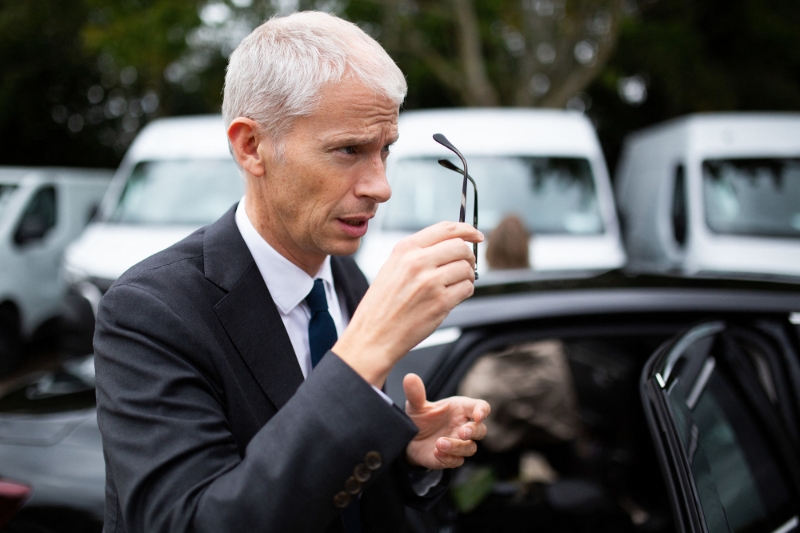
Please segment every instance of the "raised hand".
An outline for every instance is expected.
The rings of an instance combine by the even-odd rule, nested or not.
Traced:
[[[477,450],[476,441],[485,437],[487,429],[483,422],[490,412],[490,406],[486,401],[459,396],[451,397],[435,402],[427,402],[424,384],[420,377],[414,374],[406,374],[403,385],[407,399],[406,412],[419,429],[419,433],[408,445],[406,451],[407,460],[413,465],[434,469],[454,468],[462,465],[466,457],[472,456]]]
[[[360,303],[348,327],[334,346],[333,351],[371,384],[381,387],[393,365],[416,345],[434,331],[454,307],[473,293],[475,256],[465,242],[481,242],[484,235],[466,223],[441,222],[403,239],[396,247]]]

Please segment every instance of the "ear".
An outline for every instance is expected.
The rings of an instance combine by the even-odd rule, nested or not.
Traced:
[[[249,174],[255,177],[260,177],[265,174],[266,164],[265,158],[271,150],[271,144],[267,138],[261,134],[258,124],[253,120],[243,117],[234,119],[227,130],[227,134],[236,158],[243,169]]]

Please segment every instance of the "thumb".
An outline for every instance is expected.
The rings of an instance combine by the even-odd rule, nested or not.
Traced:
[[[410,373],[403,378],[403,387],[407,399],[406,406],[407,413],[413,413],[422,409],[426,403],[426,393],[424,383],[418,375]]]

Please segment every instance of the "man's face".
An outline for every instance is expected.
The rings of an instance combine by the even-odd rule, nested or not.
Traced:
[[[345,81],[323,88],[318,109],[311,115],[297,119],[285,140],[284,157],[276,161],[265,144],[258,147],[267,162],[265,175],[257,179],[259,201],[264,208],[262,219],[255,223],[258,230],[265,229],[274,239],[268,239],[284,255],[306,270],[321,262],[326,255],[343,255],[355,253],[367,229],[368,221],[375,215],[378,204],[390,199],[391,191],[386,178],[385,167],[390,145],[398,139],[398,105],[356,82]]]

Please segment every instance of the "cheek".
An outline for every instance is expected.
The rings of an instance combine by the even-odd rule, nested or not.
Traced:
[[[290,184],[287,184],[282,192],[279,207],[287,224],[296,232],[312,236],[322,231],[330,219],[332,214],[337,212],[337,200],[327,187],[322,186],[321,180],[298,180]]]
[[[349,201],[352,195],[350,183],[346,176],[341,176],[329,176],[325,178],[321,178],[314,190],[306,192],[309,198],[314,198],[310,202],[313,206],[313,215],[320,223],[327,219],[338,217],[353,211]]]
[[[354,209],[349,209],[348,198],[351,194],[352,184],[351,177],[335,168],[330,168],[324,165],[314,165],[312,166],[295,166],[283,173],[276,182],[275,198],[277,207],[286,223],[301,232],[314,234],[324,229],[334,218],[350,212]]]

